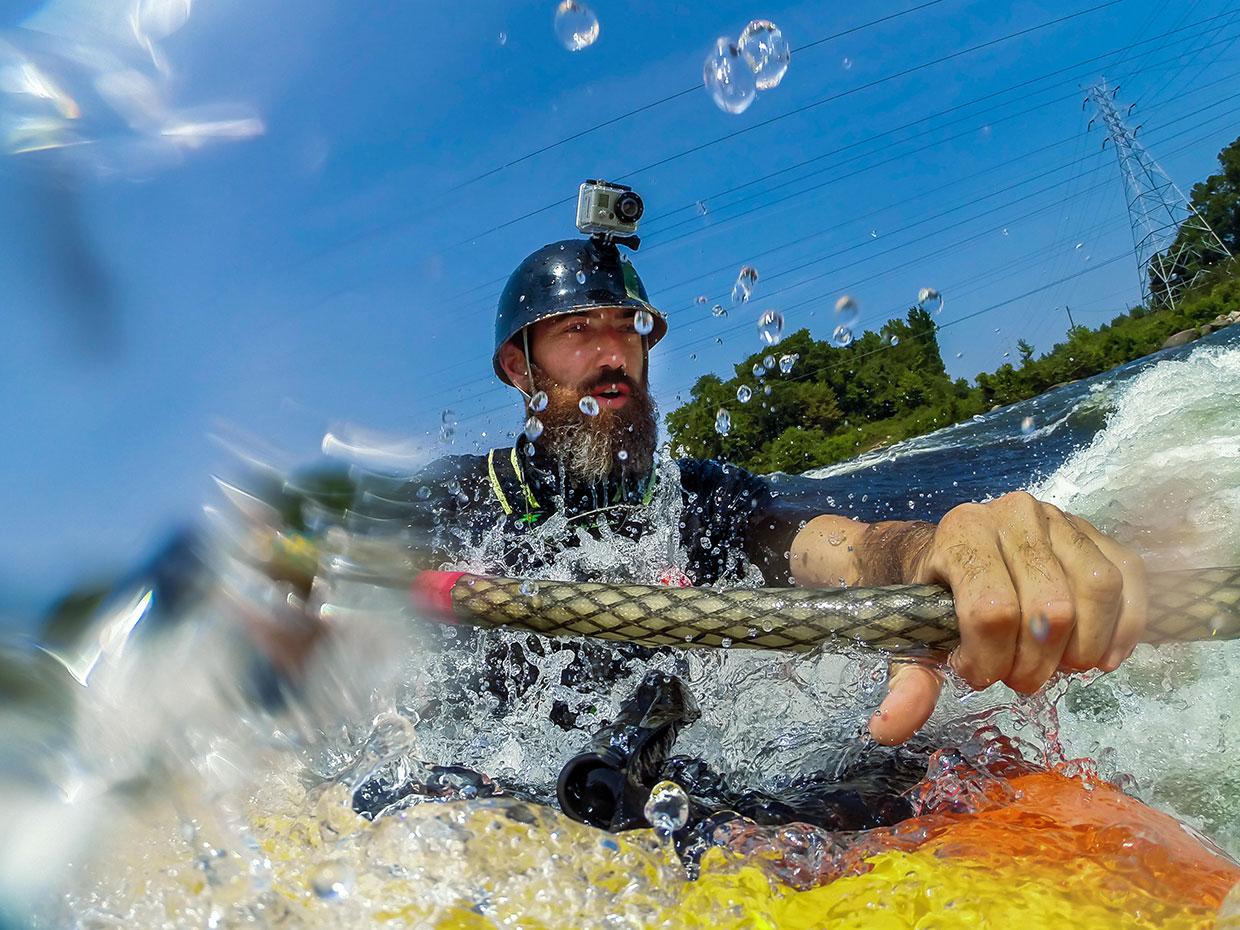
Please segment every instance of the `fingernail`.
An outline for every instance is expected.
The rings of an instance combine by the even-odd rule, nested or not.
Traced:
[[[1129,650],[1122,647],[1116,647],[1106,654],[1103,660],[1102,665],[1103,670],[1109,672],[1116,670],[1127,657]]]

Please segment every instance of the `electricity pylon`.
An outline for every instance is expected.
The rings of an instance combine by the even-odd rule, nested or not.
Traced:
[[[1208,265],[1230,257],[1230,253],[1208,223],[1135,137],[1119,114],[1114,102],[1115,93],[1104,80],[1090,88],[1090,96],[1108,130],[1107,140],[1114,145],[1128,197],[1128,208],[1143,294],[1146,300],[1164,301],[1174,307],[1178,292],[1196,283]]]

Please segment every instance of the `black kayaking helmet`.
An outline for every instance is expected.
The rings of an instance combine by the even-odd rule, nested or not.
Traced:
[[[551,317],[598,308],[630,308],[648,311],[653,317],[653,329],[644,339],[646,349],[656,344],[667,332],[666,316],[650,303],[646,290],[631,263],[622,259],[617,245],[593,238],[564,240],[547,245],[525,258],[511,275],[500,297],[497,309],[493,368],[502,382],[512,385],[499,360],[500,348],[532,324]]]

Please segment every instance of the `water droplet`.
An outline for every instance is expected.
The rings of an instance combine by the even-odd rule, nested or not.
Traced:
[[[1031,618],[1029,622],[1030,632],[1036,641],[1041,642],[1046,641],[1050,633],[1050,628],[1049,619],[1044,615],[1038,614]]]
[[[752,266],[742,266],[732,292],[732,303],[740,303],[748,301],[759,278],[758,272]]]
[[[743,404],[748,402],[752,396],[752,389],[745,385],[741,385],[737,390],[736,396],[738,401]]]
[[[540,390],[533,394],[529,402],[529,409],[534,412],[540,412],[546,409],[548,402],[548,397],[546,393]]]
[[[634,316],[634,328],[638,334],[645,335],[651,333],[654,327],[654,316],[650,311],[643,309],[638,309]]]
[[[963,354],[962,352],[957,352],[955,356],[957,358],[962,358]]]
[[[661,781],[652,789],[644,808],[644,815],[647,821],[661,837],[667,838],[684,827],[688,821],[690,810],[689,798],[683,789],[673,781]]]
[[[764,377],[765,370],[761,363],[755,363],[752,368],[753,374],[757,377]]]
[[[593,44],[599,36],[599,23],[595,14],[588,6],[575,0],[561,0],[556,9],[554,20],[554,26],[557,38],[564,47],[571,51],[579,51]]]
[[[705,305],[707,302],[707,298],[704,296],[699,296],[695,299],[695,303],[699,305]]]
[[[757,326],[760,340],[768,345],[778,344],[783,338],[784,317],[776,310],[766,310],[759,319]]]
[[[726,649],[731,647],[734,641],[729,637],[724,636],[720,640],[720,646]]]
[[[520,593],[527,597],[532,597],[538,594],[539,590],[538,584],[533,580],[526,580],[521,583],[519,589]]]
[[[731,418],[729,413],[721,407],[717,412],[715,423],[716,432],[723,436],[728,435],[731,427]]]
[[[918,306],[923,309],[929,312],[940,313],[943,308],[943,299],[940,293],[936,290],[932,288],[920,288],[918,295]]]
[[[1035,430],[1035,422],[1033,416],[1027,416],[1022,420],[1021,429],[1022,434],[1027,436],[1032,434]]]
[[[507,36],[505,32],[500,32],[498,36],[498,40],[500,45],[506,45],[507,41]]]
[[[856,325],[860,317],[860,309],[855,299],[848,295],[843,295],[837,301],[835,307],[835,325],[851,329]]]
[[[698,216],[705,216],[708,212],[708,208],[706,203],[699,199],[696,203],[696,212]]]
[[[320,899],[341,899],[347,897],[352,887],[354,876],[352,870],[344,863],[337,860],[330,860],[314,868],[310,878],[310,883],[313,891]]]
[[[764,20],[755,20],[750,23],[741,34],[737,46],[754,73],[757,90],[767,90],[779,84],[787,70],[790,57],[790,50],[779,29],[771,22]]]
[[[575,276],[578,283],[584,285],[586,281],[586,276],[583,270],[578,270]]]
[[[598,414],[600,409],[597,399],[591,395],[586,395],[581,398],[579,402],[579,409],[588,416],[594,416]]]
[[[772,387],[768,384],[768,385],[764,386],[763,391],[764,395],[770,396],[772,392]]]
[[[891,346],[894,347],[899,345],[899,338],[895,335],[891,335],[889,341]]]
[[[876,239],[878,236],[877,230],[872,228],[871,233],[871,237]]]
[[[740,113],[747,109],[757,96],[757,80],[755,74],[734,44],[727,37],[720,37],[706,57],[703,68],[704,85],[716,105],[725,112]]]
[[[530,415],[524,423],[523,435],[531,441],[535,441],[542,435],[544,428],[542,421],[536,415]]]
[[[842,325],[835,328],[829,341],[834,347],[844,348],[848,347],[853,341],[854,337],[851,329]]]
[[[782,355],[779,361],[779,367],[782,374],[790,374],[796,361],[799,359],[799,355],[793,354]]]
[[[628,457],[627,450],[622,449],[617,452],[617,458],[621,461],[627,461]]]
[[[763,360],[763,365],[766,370],[773,370],[776,366],[776,359],[771,355],[766,355]]]
[[[424,500],[428,499],[430,495],[430,489],[424,485],[419,487],[416,493],[416,497],[419,499]]]
[[[719,318],[725,318],[728,314],[726,309],[721,304],[717,304],[712,307],[712,315]]]
[[[853,63],[852,58],[845,57],[842,61],[842,66],[844,70],[851,70]]]

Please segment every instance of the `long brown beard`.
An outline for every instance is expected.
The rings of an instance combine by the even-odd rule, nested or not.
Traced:
[[[604,371],[592,383],[572,386],[559,383],[534,363],[532,370],[536,389],[547,392],[547,408],[535,414],[543,422],[544,430],[537,443],[560,461],[568,481],[577,484],[592,485],[648,475],[652,467],[657,439],[656,407],[646,387],[618,371]],[[628,401],[620,409],[602,408],[592,416],[582,411],[579,405],[582,397],[593,394],[600,386],[624,383],[631,389]]]

